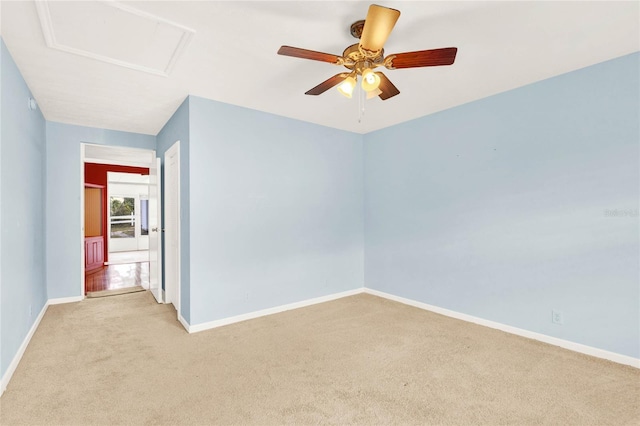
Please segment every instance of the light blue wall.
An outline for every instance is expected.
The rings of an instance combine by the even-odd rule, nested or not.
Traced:
[[[191,228],[190,255],[191,325],[357,288],[363,287],[363,178],[362,135],[346,132],[200,98],[190,96],[190,222]]]
[[[156,137],[158,155],[162,160],[163,167],[162,180],[162,185],[164,189],[164,154],[176,141],[180,141],[180,215],[180,234],[181,266],[180,270],[181,278],[181,315],[186,321],[190,322],[190,218],[190,198],[189,136],[189,98],[187,98],[176,111]],[[163,259],[165,252],[163,239]],[[164,210],[164,197],[162,202]],[[162,218],[164,227],[164,214]]]
[[[194,97],[188,97],[157,137],[45,121],[39,111],[29,113],[25,104],[30,92],[2,42],[0,70],[0,220],[2,227],[0,242],[0,374],[4,372],[47,298],[80,296],[80,142],[157,149],[160,157],[176,140],[181,140],[182,314],[192,325],[359,287],[363,285],[457,311],[639,358],[640,313],[638,221],[639,183],[639,54],[634,54],[367,135],[358,135]],[[551,308],[565,312],[564,326],[551,324]]]
[[[365,275],[367,287],[536,332],[635,357],[640,357],[639,228],[638,224],[639,184],[639,54],[636,53],[366,135],[365,140]],[[566,323],[562,326],[551,323],[551,309],[563,311]],[[617,211],[624,216],[610,217],[607,211]]]
[[[47,236],[46,240],[47,254],[47,285],[49,298],[56,298],[80,296],[82,279],[81,272],[82,251],[80,222],[81,172],[80,143],[122,146],[155,150],[155,136],[71,125],[47,121],[46,126],[47,149],[46,170],[46,208]]]
[[[46,303],[45,252],[45,215],[44,211],[45,187],[45,121],[39,109],[32,111],[27,108],[27,101],[32,95],[3,41],[1,45],[0,84],[1,89],[0,116],[1,126],[0,159],[1,213],[0,260],[2,267],[0,274],[1,325],[0,376],[4,374],[38,315]]]

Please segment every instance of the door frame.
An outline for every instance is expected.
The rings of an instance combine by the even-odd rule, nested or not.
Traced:
[[[170,228],[167,219],[169,210],[168,195],[170,183],[166,176],[176,179],[175,210],[171,212],[175,215],[175,221],[177,225],[175,229],[176,245],[174,250],[170,250],[166,243],[169,239],[165,237],[163,240],[165,243],[163,250],[164,256],[164,261],[163,265],[164,269],[163,280],[165,287],[165,303],[175,294],[175,300],[170,300],[176,309],[177,313],[177,317],[182,323],[181,306],[181,242],[180,217],[181,211],[180,204],[180,184],[181,180],[180,159],[180,140],[177,140],[170,148],[165,151],[163,159],[163,171],[164,183],[162,186],[162,192],[163,207],[162,217],[164,221],[163,229],[166,237],[166,230]],[[175,274],[176,278],[175,289],[174,283],[170,283],[167,279],[168,276],[167,269],[173,260],[176,269]],[[176,166],[174,171],[169,165],[167,158],[176,155]]]
[[[85,250],[84,246],[85,220],[84,195],[85,181],[85,163],[105,164],[138,167],[151,167],[152,161],[155,162],[156,154],[155,150],[96,144],[90,143],[80,142],[80,180],[79,185],[80,207],[80,247],[82,247],[80,254],[80,295],[83,300],[86,297],[85,292]],[[94,153],[89,157],[86,153],[86,147],[94,148]],[[122,153],[130,153],[132,159],[128,159],[127,156],[123,156]],[[148,161],[143,160],[148,156]],[[102,231],[106,234],[106,229]],[[162,280],[162,276],[158,278]]]

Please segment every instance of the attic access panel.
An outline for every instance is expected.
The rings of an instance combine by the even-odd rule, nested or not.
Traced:
[[[36,5],[46,43],[48,47],[136,70],[163,76],[168,76],[176,62],[189,43],[195,31],[191,29],[158,16],[115,2],[71,2],[37,1]]]

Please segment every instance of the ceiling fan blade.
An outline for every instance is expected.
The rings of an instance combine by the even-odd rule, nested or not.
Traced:
[[[311,89],[304,93],[307,95],[319,95],[338,84],[348,77],[350,75],[347,73],[341,73],[333,76]]]
[[[394,26],[400,15],[400,11],[376,5],[371,5],[368,11],[359,44],[362,49],[372,52],[378,52],[382,49]]]
[[[448,47],[450,48],[445,48],[410,52],[388,55],[385,61],[385,66],[389,69],[409,68],[435,66],[450,65],[454,63],[457,52],[457,47]]]
[[[299,48],[288,46],[281,46],[277,53],[280,55],[288,56],[319,61],[337,64],[341,64],[342,57],[332,54],[320,52]]]
[[[379,96],[381,100],[386,100],[390,98],[399,94],[400,92],[386,76],[381,72],[375,72],[380,78],[380,84],[378,88],[383,92]]]

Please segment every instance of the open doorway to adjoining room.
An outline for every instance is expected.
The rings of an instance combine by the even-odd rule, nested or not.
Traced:
[[[159,238],[157,225],[151,230],[150,223],[157,223],[149,215],[151,202],[149,198],[150,176],[150,167],[154,167],[154,182],[157,182],[157,164],[154,151],[83,144],[83,171],[84,199],[83,220],[84,255],[83,267],[84,271],[83,294],[88,297],[97,297],[116,294],[147,290],[151,288],[150,271],[151,263],[159,271],[158,261],[152,262],[149,255],[149,233],[154,232],[153,238]],[[156,290],[161,286],[161,274],[156,273],[154,278]]]
[[[84,294],[88,297],[94,297],[145,290],[149,288],[148,196],[149,190],[149,168],[84,162],[85,203],[85,281]]]

